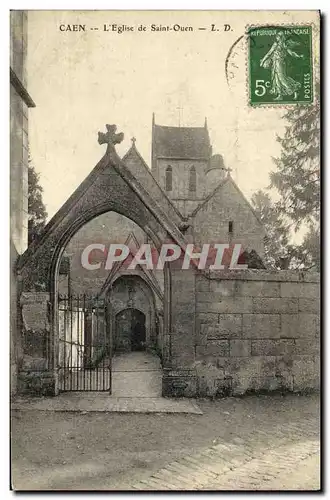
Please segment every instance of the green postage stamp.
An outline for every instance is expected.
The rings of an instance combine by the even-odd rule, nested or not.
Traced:
[[[252,106],[265,105],[280,105],[302,103],[313,103],[313,75],[312,52],[312,26],[276,26],[252,27],[248,29],[249,102]]]

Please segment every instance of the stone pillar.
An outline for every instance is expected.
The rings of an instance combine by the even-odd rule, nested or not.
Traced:
[[[187,397],[192,397],[196,395],[196,375],[194,367],[195,355],[195,274],[194,270],[173,269],[171,281],[171,320],[170,343],[171,368],[165,369],[163,376],[163,394],[168,396]]]
[[[19,361],[18,384],[18,392],[22,394],[26,394],[42,396],[54,396],[58,394],[57,369],[49,369],[49,356],[53,354],[49,352],[50,341],[50,314],[49,303],[50,297],[48,293],[44,292],[26,292],[21,295],[20,299],[21,317],[22,353]]]

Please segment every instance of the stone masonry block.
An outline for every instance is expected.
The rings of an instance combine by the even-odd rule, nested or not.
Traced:
[[[281,297],[287,297],[310,298],[319,298],[320,289],[320,285],[316,283],[309,283],[303,282],[299,283],[289,282],[284,282],[280,284],[281,290]]]
[[[266,340],[252,340],[252,356],[278,356],[286,354],[290,354],[295,352],[295,341],[292,339],[286,339],[272,340],[268,339]]]
[[[320,326],[320,317],[316,314],[301,313],[297,314],[285,314],[281,315],[281,337],[288,338],[286,337],[295,338],[314,338],[319,336]]]
[[[242,336],[245,338],[280,338],[280,314],[243,314],[242,317],[243,324],[242,325]]]
[[[47,302],[37,302],[33,303],[28,303],[22,306],[22,317],[24,329],[34,331],[43,330],[49,330],[50,327],[49,322],[49,310]]]
[[[173,353],[172,352],[171,359],[171,366],[174,368],[180,369],[184,369],[191,368],[194,364],[195,359],[195,355],[194,352],[188,351],[190,352],[182,352],[181,354]]]
[[[304,273],[300,271],[292,270],[271,271],[263,270],[249,269],[240,271],[236,270],[234,271],[224,269],[226,270],[213,270],[209,272],[209,276],[214,279],[217,278],[220,280],[227,280],[256,281],[264,281],[271,282],[269,281],[282,282],[303,282],[320,283],[320,273],[314,273],[309,271]]]
[[[199,313],[198,317],[201,324],[206,323],[210,324],[214,323],[218,323],[219,314],[217,313]]]
[[[25,305],[33,305],[37,303],[46,303],[50,300],[50,296],[49,293],[45,292],[23,292],[20,297],[20,303],[22,306]]]
[[[293,364],[292,369],[294,384],[294,391],[298,392],[302,391],[318,390],[320,386],[320,372],[317,364],[313,356],[295,356],[293,360]]]
[[[207,277],[203,276],[197,276],[196,279],[196,290],[199,291],[210,291],[210,281]]]
[[[206,291],[202,292],[197,292],[196,296],[197,298],[197,302],[205,302],[210,303],[222,301],[224,297],[225,298],[234,297],[232,296],[226,295],[220,292],[214,291],[216,292],[209,292]]]
[[[294,356],[292,355],[286,355],[282,356],[277,356],[276,359],[275,363],[276,369],[276,376],[282,377],[286,377],[292,375],[293,361]]]
[[[269,390],[273,390],[278,388],[279,383],[275,375],[275,357],[269,356],[259,357],[253,358],[249,357],[245,358],[232,358],[231,370],[233,395],[238,395],[243,394],[248,391]]]
[[[244,356],[246,357],[251,355],[251,340],[231,340],[230,343],[230,356],[240,357]]]
[[[288,391],[293,392],[294,388],[294,380],[293,375],[289,375],[288,373],[288,375],[276,377],[279,382],[280,386],[279,388],[283,391],[287,392]]]
[[[236,314],[219,314],[219,323],[215,324],[201,324],[201,335],[207,335],[207,339],[229,338],[236,337],[241,337],[241,331],[242,315]]]
[[[231,338],[233,337],[237,337],[241,336],[242,330],[242,314],[219,314],[219,330],[223,336],[227,336]]]
[[[197,379],[195,375],[186,375],[184,370],[179,370],[176,375],[171,375],[166,372],[163,373],[162,386],[162,395],[169,397],[196,397],[197,393]]]
[[[171,336],[171,341],[172,347],[176,350],[184,349],[185,348],[189,346],[189,347],[193,345],[193,336],[190,334],[186,332],[182,332],[178,334],[176,333],[172,333]]]
[[[289,383],[293,381],[293,386],[291,390],[318,389],[319,385],[320,373],[319,357],[311,355],[296,355],[276,357],[276,376],[281,377],[285,386],[285,381]]]
[[[196,358],[199,359],[203,357],[214,356],[224,357],[225,356],[229,356],[229,341],[225,340],[221,340],[219,341],[212,341],[208,342],[205,346],[197,346],[196,349]]]
[[[299,311],[303,312],[304,313],[319,313],[320,309],[320,301],[319,299],[311,298],[300,298],[298,299],[299,303]]]
[[[275,376],[275,366],[276,356],[248,356],[246,357],[242,357],[218,358],[217,360],[218,366],[222,366],[224,370],[225,376],[235,376],[235,374],[241,373],[245,376],[259,376],[263,375],[268,376]]]
[[[218,294],[222,296],[232,296],[236,294],[237,292],[237,286],[238,282],[235,280],[210,280],[210,292]]]
[[[18,393],[23,395],[38,396],[56,396],[58,392],[56,379],[56,375],[52,372],[48,371],[25,371],[21,370],[18,375]]]
[[[304,272],[300,273],[303,275],[301,279],[305,282],[315,283],[319,284],[320,282],[320,273],[307,271],[309,272],[302,273]]]
[[[213,391],[216,384],[216,379],[231,380],[232,386],[232,395],[239,395],[251,390],[272,390],[281,388],[285,385],[285,381],[284,377],[277,377],[275,373],[275,356],[248,356],[244,357],[214,357],[214,364],[210,363],[212,358],[198,362],[201,363],[197,369],[199,380],[203,379],[203,386],[208,388]],[[286,385],[289,386],[289,380],[290,376],[288,376]]]
[[[201,312],[203,313],[207,312],[218,313],[237,313],[235,314],[244,313],[252,313],[252,298],[248,297],[223,297],[217,301],[213,298],[214,302],[197,302],[197,312]]]
[[[282,386],[281,380],[275,377],[260,376],[258,377],[253,377],[241,378],[237,380],[232,380],[232,392],[234,396],[241,395],[247,392],[256,392],[254,393],[263,392],[269,392],[281,390]]]
[[[278,282],[254,281],[256,282],[250,281],[240,282],[239,284],[238,291],[239,295],[245,296],[258,297],[273,297],[275,298],[280,297],[280,283]]]
[[[312,340],[308,339],[295,339],[295,350],[294,352],[298,355],[319,355],[320,351],[320,344],[317,339]]]
[[[260,313],[298,313],[298,299],[288,298],[253,298],[253,312]]]

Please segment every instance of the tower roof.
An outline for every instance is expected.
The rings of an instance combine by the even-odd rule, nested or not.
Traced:
[[[201,159],[208,159],[210,156],[210,143],[208,131],[206,127],[172,127],[168,126],[154,125],[153,128],[153,143],[155,157],[172,158]]]
[[[212,169],[222,170],[226,170],[225,167],[224,163],[223,156],[219,154],[216,154],[211,157],[208,170],[206,171],[214,170]]]

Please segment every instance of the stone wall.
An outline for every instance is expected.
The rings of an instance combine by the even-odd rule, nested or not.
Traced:
[[[319,275],[312,273],[302,273],[290,271],[270,272],[250,271],[212,272],[196,277],[196,315],[195,364],[197,379],[197,392],[199,396],[239,395],[252,391],[305,391],[319,389],[320,361],[319,310]]]
[[[318,390],[320,381],[319,278],[318,274],[283,271],[273,273],[264,271],[220,271],[195,274],[195,270],[173,270],[171,292],[171,319],[169,332],[164,331],[169,361],[163,367],[163,396],[209,397],[236,396],[251,392],[291,391],[298,392]],[[20,298],[23,354],[19,361],[20,370],[18,380],[19,392],[42,395],[57,395],[57,364],[52,362],[57,347],[51,343],[50,305],[48,293],[23,293]]]

